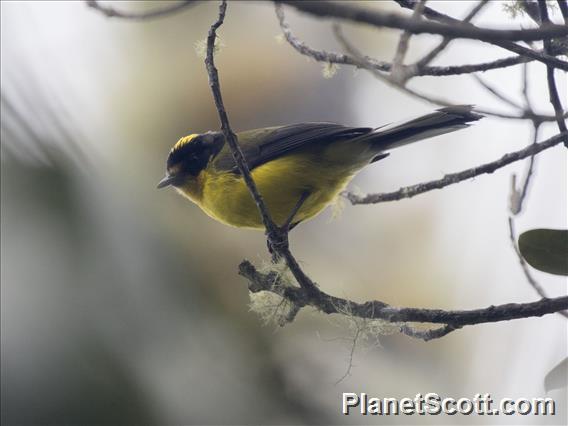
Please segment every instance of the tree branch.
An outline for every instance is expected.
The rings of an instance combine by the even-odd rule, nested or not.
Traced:
[[[275,3],[276,14],[278,18],[281,29],[288,43],[299,53],[309,57],[319,62],[324,62],[354,66],[358,67],[359,63],[356,59],[346,54],[313,49],[304,42],[295,37],[286,21],[282,5],[279,3]],[[483,72],[496,69],[504,68],[532,61],[535,59],[517,55],[484,63],[449,66],[422,66],[415,71],[415,76],[447,76],[465,74],[476,72]],[[377,71],[390,72],[392,65],[391,63],[377,60],[366,55],[364,58],[367,63]],[[566,53],[568,50],[565,46],[553,42],[556,54]]]
[[[214,63],[214,48],[217,29],[223,24],[227,6],[226,0],[222,0],[219,7],[219,13],[217,21],[211,26],[207,39],[207,53],[205,62],[209,78],[209,82],[221,123],[221,128],[226,141],[230,148],[235,162],[257,206],[266,230],[268,242],[277,255],[284,258],[288,267],[302,288],[308,292],[316,290],[316,285],[311,280],[301,269],[298,263],[289,250],[287,235],[289,230],[279,228],[272,219],[265,203],[255,184],[243,154],[238,143],[237,138],[230,126],[227,113],[224,107],[217,70]]]
[[[109,6],[103,6],[96,0],[85,0],[88,6],[102,13],[108,18],[117,17],[122,19],[135,20],[147,20],[167,16],[178,12],[197,3],[197,0],[184,0],[169,6],[151,11],[139,13],[135,13],[119,11]]]
[[[349,54],[344,54],[315,50],[302,41],[295,37],[285,19],[285,15],[281,4],[275,3],[275,9],[283,34],[290,45],[300,53],[316,60],[331,63],[339,63],[351,65],[368,70],[383,81],[396,87],[412,96],[440,106],[450,106],[454,103],[428,95],[423,94],[411,89],[385,74],[378,72],[392,69],[391,63],[381,62],[361,54],[347,41],[341,32],[338,23],[333,26],[336,36]],[[454,73],[471,72],[476,65],[466,66],[458,67],[418,67],[412,66],[404,68],[408,70],[412,69],[412,74],[405,76],[409,78],[419,75],[429,75],[428,71],[432,71],[434,75],[450,75]],[[525,110],[519,115],[511,115],[477,108],[479,112],[501,118],[522,120],[529,119],[535,122],[555,121],[556,117],[537,114],[532,111]],[[475,8],[468,16],[473,16],[479,8]],[[507,60],[492,62],[494,66]]]
[[[211,27],[207,39],[207,49],[205,62],[210,85],[214,100],[219,116],[221,124],[221,128],[226,141],[230,148],[235,162],[257,206],[263,222],[268,232],[277,228],[272,220],[263,199],[256,186],[252,178],[250,171],[238,142],[236,135],[231,129],[227,113],[223,103],[217,69],[214,63],[214,48],[216,37],[216,31],[223,23],[227,6],[226,0],[220,2],[218,19]]]
[[[504,68],[533,61],[535,59],[522,56],[515,55],[510,57],[482,63],[450,66],[421,66],[415,71],[415,76],[447,76],[465,74],[476,72],[483,72],[491,70]],[[287,41],[298,53],[311,58],[319,62],[324,62],[354,66],[358,67],[358,61],[350,56],[346,54],[313,49],[304,42],[295,37],[286,21],[282,5],[279,3],[275,4],[276,13],[282,31]],[[390,72],[392,65],[391,63],[377,60],[371,57],[365,56],[366,62],[376,70],[384,72]],[[555,48],[555,54],[567,53],[568,49],[558,43],[552,43]]]
[[[337,18],[379,27],[384,27],[405,30],[413,34],[436,34],[456,38],[472,39],[490,42],[501,41],[536,41],[566,36],[568,35],[568,30],[567,26],[550,24],[538,29],[506,30],[500,30],[481,28],[455,20],[452,24],[414,20],[401,15],[362,7],[352,3],[333,2],[328,0],[308,1],[282,0],[281,2],[292,6],[299,10],[323,18]],[[415,8],[413,3],[411,9]]]
[[[535,60],[536,60],[563,70],[568,70],[568,63],[548,54],[532,50],[519,45],[511,41],[501,40],[490,41],[482,40],[505,49]],[[426,7],[423,12],[424,16],[429,19],[448,24],[458,24],[462,22],[447,15],[441,13],[431,8]],[[402,7],[408,9],[413,9],[414,0],[393,0]],[[462,24],[467,25],[474,27],[472,24]],[[521,32],[526,30],[517,30]]]
[[[562,105],[558,94],[558,90],[556,84],[554,67],[550,66],[547,66],[547,82],[549,90],[549,98],[554,110],[560,132],[567,132],[567,126],[563,117],[564,113]],[[541,28],[550,24],[551,22],[548,15],[547,5],[545,0],[538,0],[539,11],[540,11]],[[545,52],[550,53],[551,45],[549,40],[545,40],[544,43]],[[568,137],[567,137],[564,144],[568,149]]]
[[[387,83],[412,96],[439,106],[454,106],[457,104],[435,96],[422,93],[403,85],[397,80],[392,78],[388,75],[375,70],[366,60],[364,56],[344,37],[339,24],[333,24],[334,32],[338,40],[356,63],[358,67],[368,70],[376,77],[382,81]],[[543,116],[535,113],[531,110],[523,110],[520,115],[512,115],[488,110],[477,106],[476,111],[491,116],[508,119],[522,120],[529,119],[536,123],[541,123],[547,121],[555,121],[557,117],[551,116]]]
[[[383,202],[394,201],[413,197],[420,194],[436,189],[440,189],[483,174],[490,174],[499,169],[512,163],[535,155],[543,151],[561,143],[568,134],[564,132],[539,143],[532,144],[521,150],[506,154],[498,160],[459,172],[445,175],[442,179],[427,182],[401,188],[397,191],[388,193],[376,194],[358,195],[351,193],[347,193],[346,196],[352,204],[373,204]]]
[[[513,303],[472,310],[447,310],[399,307],[395,307],[380,301],[371,301],[359,303],[346,299],[332,296],[318,289],[317,292],[308,294],[302,288],[279,285],[279,279],[273,271],[267,274],[261,273],[249,262],[245,260],[239,265],[239,274],[249,280],[249,290],[254,293],[261,291],[269,291],[286,298],[300,308],[309,306],[327,314],[346,314],[361,318],[382,320],[393,323],[405,323],[412,322],[438,324],[445,324],[444,328],[425,333],[413,331],[403,325],[400,330],[413,337],[418,337],[427,340],[444,336],[451,332],[464,326],[532,317],[538,317],[568,309],[568,296],[549,299],[544,298],[536,302],[526,303]]]

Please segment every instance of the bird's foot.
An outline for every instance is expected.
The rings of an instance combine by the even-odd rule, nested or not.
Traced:
[[[282,227],[277,227],[274,232],[270,235],[268,235],[267,242],[268,250],[272,256],[273,263],[277,263],[281,257],[280,253],[284,250],[288,249],[289,245],[289,239],[288,235],[290,226],[284,226]]]

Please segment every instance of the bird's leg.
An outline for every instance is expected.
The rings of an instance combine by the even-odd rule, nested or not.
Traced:
[[[307,199],[309,197],[310,193],[309,191],[303,191],[299,199],[288,218],[284,224],[281,228],[281,230],[285,231],[287,234],[297,223],[293,225],[292,224],[294,219],[300,209],[303,205]]]
[[[308,191],[304,191],[284,224],[276,229],[276,235],[275,235],[268,239],[268,251],[272,254],[273,262],[279,261],[278,248],[289,247],[288,235],[289,231],[295,227],[300,222],[293,223],[295,217],[311,193]]]

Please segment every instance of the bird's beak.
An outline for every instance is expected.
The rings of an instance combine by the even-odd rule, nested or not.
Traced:
[[[158,183],[157,188],[160,189],[166,187],[170,185],[174,182],[175,178],[175,176],[167,175]]]

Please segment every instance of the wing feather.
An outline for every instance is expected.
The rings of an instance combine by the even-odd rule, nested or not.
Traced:
[[[332,123],[301,123],[291,125],[253,130],[239,133],[239,142],[248,165],[251,170],[281,156],[293,153],[311,144],[329,144],[339,140],[344,140],[358,137],[371,132],[372,128],[363,127],[359,128],[349,127]],[[225,146],[214,161],[216,169],[239,173],[228,146]],[[262,143],[257,142],[262,139]]]

